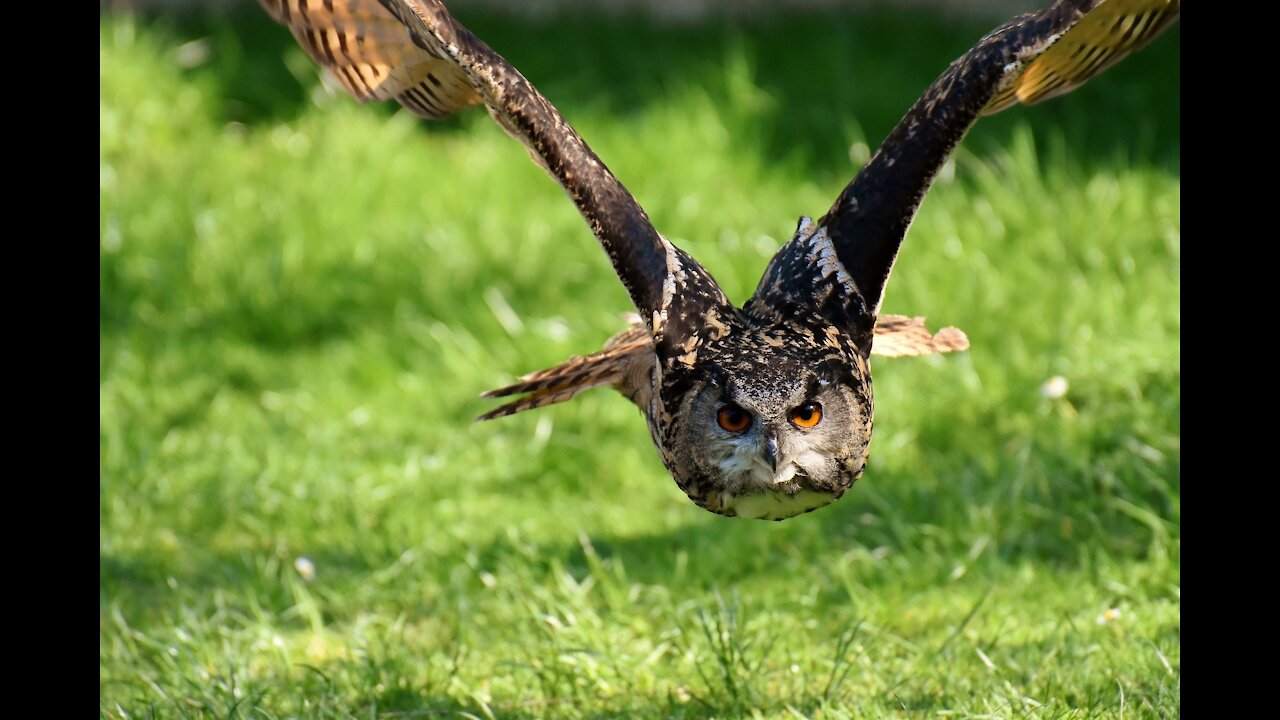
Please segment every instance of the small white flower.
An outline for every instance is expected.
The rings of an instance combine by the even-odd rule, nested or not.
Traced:
[[[1121,617],[1121,612],[1119,608],[1109,608],[1097,616],[1096,621],[1099,625],[1105,624],[1118,619]]]
[[[1057,399],[1065,396],[1069,388],[1069,382],[1062,376],[1058,375],[1050,378],[1040,387],[1040,393],[1043,397],[1051,399]]]
[[[310,582],[314,580],[316,575],[316,569],[314,563],[308,558],[304,556],[300,556],[295,559],[294,565],[295,569],[305,581]]]

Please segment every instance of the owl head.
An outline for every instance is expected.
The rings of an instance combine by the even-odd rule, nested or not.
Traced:
[[[666,463],[682,490],[701,507],[719,514],[779,521],[827,505],[845,493],[863,472],[871,435],[872,391],[865,358],[851,344],[807,330],[775,327],[731,333],[720,341],[702,347],[690,363],[676,363],[663,377],[661,398],[665,412],[658,413]]]

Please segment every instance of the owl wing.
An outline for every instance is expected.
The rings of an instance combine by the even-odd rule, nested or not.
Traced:
[[[916,102],[818,223],[803,217],[794,238],[779,251],[767,269],[756,294],[759,303],[772,306],[804,302],[848,330],[867,353],[886,284],[902,242],[922,200],[946,159],[980,115],[993,113],[1017,102],[1035,102],[1073,89],[1156,36],[1178,18],[1181,0],[1060,0],[1046,10],[1017,17],[990,33],[943,72]]]
[[[438,0],[259,0],[271,15],[290,29],[313,59],[330,71],[349,93],[361,100],[393,97],[415,112],[429,118],[442,117],[471,104],[482,103],[506,132],[525,145],[532,159],[564,188],[605,250],[662,355],[702,331],[707,314],[737,315],[716,282],[698,263],[656,231],[644,210],[554,107],[521,73],[451,16]]]

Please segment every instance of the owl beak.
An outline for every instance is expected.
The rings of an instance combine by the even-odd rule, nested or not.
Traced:
[[[776,433],[770,432],[767,437],[764,449],[764,455],[766,462],[772,471],[776,474],[777,470],[778,445]]]

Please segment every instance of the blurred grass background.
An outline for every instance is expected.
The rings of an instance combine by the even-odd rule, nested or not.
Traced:
[[[884,309],[966,329],[973,349],[960,356],[876,362],[877,428],[867,475],[838,504],[781,524],[722,519],[692,506],[664,471],[638,410],[606,391],[497,423],[471,424],[490,405],[477,394],[522,373],[599,347],[629,304],[598,245],[559,188],[480,110],[436,125],[329,93],[289,34],[252,6],[228,13],[102,16],[100,42],[100,710],[103,717],[849,717],[890,716],[1167,717],[1179,714],[1180,670],[1180,159],[1178,27],[1073,95],[985,120],[972,132],[922,207],[889,286]],[[646,17],[558,14],[535,21],[462,8],[458,17],[520,69],[554,102],[644,205],[658,228],[704,263],[739,303],[801,214],[820,215],[926,84],[997,21],[879,7],[663,26]],[[1068,381],[1061,398],[1041,392],[1052,376]]]

